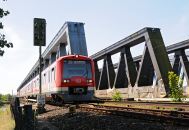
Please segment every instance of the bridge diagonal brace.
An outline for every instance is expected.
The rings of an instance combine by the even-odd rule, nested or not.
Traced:
[[[160,29],[154,29],[148,28],[145,36],[146,44],[148,48],[149,52],[155,72],[156,72],[157,80],[158,80],[162,79],[163,81],[166,93],[167,96],[170,92],[170,90],[168,80],[168,72],[172,70],[166,50],[165,46],[164,45],[163,39],[160,32]]]
[[[150,57],[149,51],[146,45],[144,51],[142,58],[141,65],[142,66],[140,66],[137,78],[138,87],[143,86],[149,86],[153,84],[153,80],[154,70],[151,58]]]
[[[184,50],[181,50],[181,56],[180,57],[181,63],[183,67],[184,74],[187,82],[188,87],[189,85],[189,62],[185,53]]]
[[[123,50],[125,54],[124,53],[124,57],[126,64],[126,72],[128,79],[130,85],[131,83],[131,86],[134,86],[136,81],[137,76],[137,72],[135,62],[134,64],[133,58],[131,54],[130,49],[129,47],[125,47],[124,49],[123,47]]]
[[[140,65],[140,61],[136,61],[135,64],[137,71],[139,71]]]
[[[103,61],[103,65],[100,75],[98,86],[98,90],[102,90],[110,88],[109,87],[108,82],[107,69],[106,63],[107,61],[105,58]]]
[[[126,72],[126,65],[124,55],[126,54],[123,52],[120,53],[120,58],[117,71],[115,78],[114,84],[115,88],[124,88],[128,87],[128,80]]]
[[[98,66],[97,61],[94,61],[95,71],[95,77],[96,89],[98,90],[99,89],[98,86],[99,82],[100,72]]]
[[[115,80],[115,74],[114,67],[112,62],[111,55],[107,55],[106,58],[107,63],[106,61],[107,72],[108,82],[109,88],[113,88],[114,78]]]
[[[180,74],[181,70],[181,65],[180,60],[181,52],[180,51],[176,51],[174,57],[173,66],[173,70],[178,76]]]

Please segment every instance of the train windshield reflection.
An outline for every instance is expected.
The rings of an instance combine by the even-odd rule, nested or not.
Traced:
[[[92,77],[91,65],[90,61],[73,60],[64,60],[63,69],[63,78],[65,79],[70,78],[76,76],[80,76],[84,77],[88,79],[91,79]]]

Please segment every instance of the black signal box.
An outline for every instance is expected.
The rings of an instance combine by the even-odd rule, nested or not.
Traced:
[[[46,20],[41,18],[34,18],[34,46],[45,46],[46,44]]]

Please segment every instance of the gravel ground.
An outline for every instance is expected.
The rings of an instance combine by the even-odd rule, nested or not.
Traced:
[[[91,112],[82,112],[79,110],[75,111],[77,112],[73,114],[68,113],[68,109],[66,108],[57,107],[51,106],[46,106],[47,112],[37,117],[38,121],[37,130],[189,130],[189,127],[178,126],[174,126],[161,123],[151,122],[135,119],[131,119],[127,117],[116,116],[112,115],[102,115]]]

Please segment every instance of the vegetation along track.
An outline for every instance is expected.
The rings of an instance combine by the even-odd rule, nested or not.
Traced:
[[[95,112],[102,114],[108,114],[120,116],[125,116],[125,117],[141,119],[141,120],[156,121],[164,123],[169,123],[177,125],[183,125],[188,126],[189,118],[189,112],[177,111],[159,110],[146,109],[136,108],[123,107],[113,106],[95,105],[80,105],[79,107],[82,111],[86,111]]]

